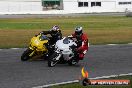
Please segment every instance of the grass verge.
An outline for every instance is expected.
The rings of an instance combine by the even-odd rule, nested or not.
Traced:
[[[53,25],[59,25],[62,30],[63,36],[71,35],[70,34],[74,32],[74,27],[76,27],[78,25],[83,26],[85,32],[88,34],[89,38],[90,44],[105,44],[112,43],[123,44],[132,42],[132,18],[120,16],[87,16],[85,17],[61,17],[43,18],[23,18],[17,19],[19,18],[13,19],[0,19],[0,48],[4,48],[19,47],[27,47],[28,43],[29,43],[31,38],[36,34],[37,34],[41,31],[45,30],[49,30]]]

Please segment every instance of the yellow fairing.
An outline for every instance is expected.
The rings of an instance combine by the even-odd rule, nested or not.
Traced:
[[[48,40],[41,40],[40,37],[41,35],[36,36],[38,37],[34,37],[31,39],[30,46],[29,48],[33,50],[39,51],[46,52],[48,51],[44,44],[48,43]]]

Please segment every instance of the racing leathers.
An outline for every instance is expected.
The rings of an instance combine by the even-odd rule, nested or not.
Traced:
[[[77,44],[76,51],[78,54],[76,58],[79,60],[83,60],[84,56],[88,50],[89,46],[88,41],[88,36],[86,34],[82,33],[83,34],[79,37],[77,37],[75,33],[71,35],[72,38],[76,38],[77,42],[76,41]]]
[[[51,30],[47,31],[43,31],[40,33],[45,35],[49,34],[52,36],[48,38],[51,39],[49,41],[49,45],[53,45],[54,44],[63,37],[62,36],[61,30],[58,31],[54,31]]]
[[[43,31],[39,33],[46,35],[49,34],[52,36],[50,37],[49,38],[49,43],[46,47],[48,48],[48,53],[46,55],[47,59],[52,52],[53,52],[54,48],[54,44],[63,37],[62,36],[61,30],[55,31],[50,30],[48,31]]]

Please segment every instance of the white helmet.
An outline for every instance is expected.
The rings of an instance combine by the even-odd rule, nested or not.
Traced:
[[[83,28],[79,26],[80,27],[76,27],[75,29],[75,33],[77,36],[81,36],[82,34],[82,30]]]

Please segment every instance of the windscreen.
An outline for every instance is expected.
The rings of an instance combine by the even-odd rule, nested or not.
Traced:
[[[63,42],[65,44],[69,44],[70,42],[68,37],[64,39]]]
[[[41,41],[48,40],[50,39],[45,35],[41,35],[39,38]]]

